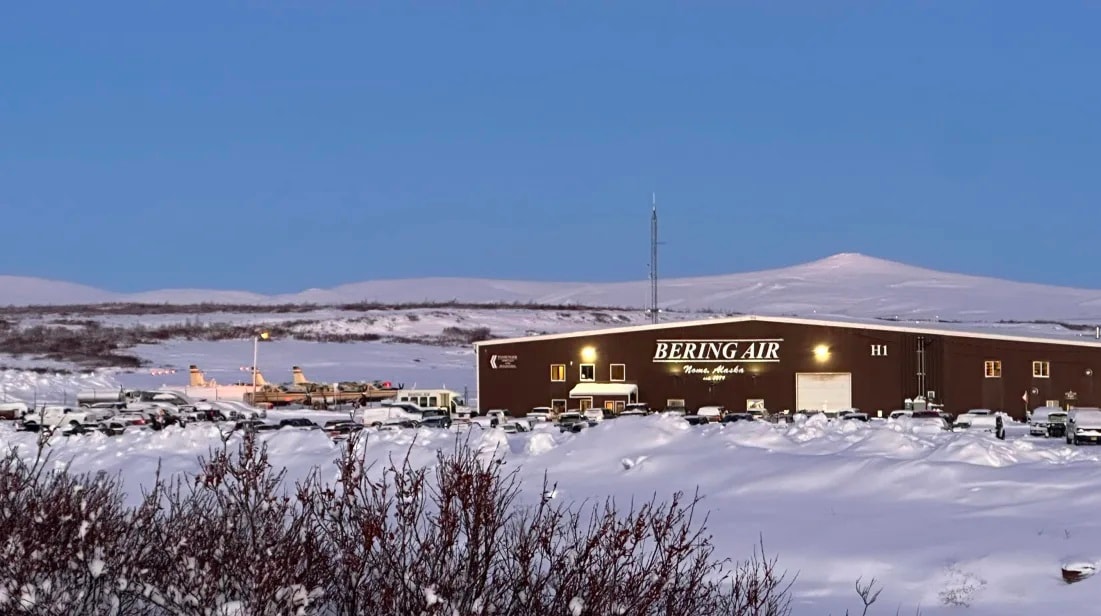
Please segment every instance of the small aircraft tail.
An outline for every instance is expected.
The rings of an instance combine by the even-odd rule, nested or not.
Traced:
[[[305,384],[309,382],[304,375],[304,374],[299,366],[292,366],[292,374],[293,384],[300,385]]]
[[[263,386],[268,384],[264,378],[262,374],[258,369],[253,369],[253,377],[254,385],[258,387]]]
[[[206,387],[207,385],[203,372],[195,365],[189,365],[189,383],[190,387]]]

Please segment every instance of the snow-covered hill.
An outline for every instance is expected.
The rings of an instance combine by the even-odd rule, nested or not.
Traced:
[[[974,321],[1016,319],[1101,320],[1101,290],[1067,288],[934,271],[858,254],[845,253],[802,265],[756,272],[664,280],[660,286],[661,306],[666,309],[680,311],[714,310],[764,314],[828,314],[864,317],[940,318]],[[575,304],[593,306],[645,307],[648,297],[649,281],[598,283],[542,282],[455,278],[434,278],[370,281],[272,296],[244,291],[176,289],[120,294],[68,283],[7,276],[0,278],[0,303],[14,305],[132,302],[181,304],[207,302],[241,304],[309,303],[323,305],[370,301],[388,303],[442,302]]]

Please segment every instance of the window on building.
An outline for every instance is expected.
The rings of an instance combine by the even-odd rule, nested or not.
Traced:
[[[613,409],[615,413],[620,413],[624,412],[625,408],[625,402],[621,400],[614,402],[614,407]]]
[[[610,364],[610,381],[625,381],[625,364]]]
[[[767,411],[764,399],[747,399],[747,411]]]
[[[555,413],[561,413],[566,411],[567,405],[567,399],[552,399],[550,405],[552,409]]]
[[[595,364],[580,364],[580,381],[595,381],[595,375],[596,373],[595,368]]]
[[[579,398],[579,410],[584,411],[589,409],[593,407],[593,398]]]
[[[1001,378],[1002,374],[1002,365],[1000,360],[986,360],[984,363],[984,372],[986,378]]]
[[[550,380],[553,382],[564,382],[566,379],[566,368],[565,364],[552,364],[550,367]]]
[[[1050,378],[1050,363],[1047,361],[1032,361],[1032,371],[1033,377],[1040,378]]]
[[[666,408],[685,408],[685,399],[667,399],[666,404]]]
[[[1045,406],[1051,408],[1061,408],[1061,400],[1046,400]]]

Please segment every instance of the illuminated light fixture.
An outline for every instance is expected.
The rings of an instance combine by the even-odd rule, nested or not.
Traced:
[[[826,359],[829,355],[830,351],[828,346],[824,345],[819,345],[814,348],[814,354],[817,360],[822,360]]]
[[[595,348],[591,346],[586,346],[581,351],[581,358],[583,362],[588,363],[593,363],[596,358],[596,352]]]

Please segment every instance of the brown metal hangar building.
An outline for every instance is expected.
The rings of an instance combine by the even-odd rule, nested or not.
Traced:
[[[1101,341],[1092,336],[1077,338],[1042,338],[951,329],[949,324],[915,328],[871,321],[850,321],[761,316],[730,317],[476,342],[478,410],[505,409],[518,416],[535,407],[622,409],[629,402],[645,402],[655,411],[680,405],[692,411],[701,406],[720,405],[729,410],[767,409],[770,413],[858,408],[874,416],[903,408],[906,400],[921,396],[955,414],[977,407],[1003,411],[1022,420],[1026,410],[1042,406],[1097,406],[1101,384],[1095,385],[1101,365]]]

